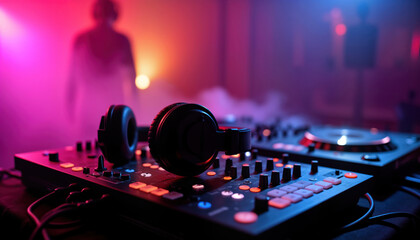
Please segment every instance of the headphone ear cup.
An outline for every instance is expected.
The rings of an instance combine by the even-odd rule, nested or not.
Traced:
[[[161,167],[170,172],[184,176],[194,176],[200,174],[208,168],[217,154],[216,143],[216,138],[218,127],[216,120],[208,109],[198,104],[177,103],[168,106],[158,113],[151,125],[149,133],[149,146],[151,154]]]
[[[148,140],[150,152],[153,158],[163,167],[164,167],[164,163],[160,160],[160,156],[157,145],[156,140],[156,136],[158,127],[162,119],[168,111],[177,106],[184,104],[186,104],[182,102],[178,102],[180,103],[175,103],[167,106],[160,111],[155,117],[153,120],[149,130],[148,136]]]
[[[133,111],[129,107],[122,105],[118,105],[109,107],[106,115],[102,117],[100,127],[98,131],[98,139],[99,145],[106,159],[110,162],[119,165],[126,163],[134,157],[138,139],[136,120]]]

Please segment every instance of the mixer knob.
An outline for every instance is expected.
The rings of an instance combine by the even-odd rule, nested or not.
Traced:
[[[104,165],[104,159],[103,155],[100,155],[98,158],[98,164],[96,169],[95,170],[95,171],[100,172],[101,172],[107,169],[106,168]]]
[[[236,166],[232,166],[230,169],[230,176],[232,179],[236,179],[237,177],[237,167]]]
[[[92,145],[91,141],[86,141],[85,146],[86,151],[91,151],[92,149]]]
[[[274,169],[274,162],[273,158],[267,158],[266,166],[266,170],[269,171]]]
[[[233,166],[233,162],[232,159],[228,158],[227,160],[226,158],[225,169],[225,175],[227,176],[231,175],[229,173],[232,166]]]
[[[49,161],[54,162],[59,162],[59,156],[58,152],[52,152],[54,153],[49,153],[48,155],[49,157]]]
[[[316,160],[312,160],[311,163],[311,170],[310,174],[316,174],[318,171],[318,161]]]
[[[242,166],[242,170],[241,175],[243,179],[245,179],[250,177],[250,173],[249,164],[243,164]]]
[[[79,152],[83,151],[83,149],[82,142],[78,141],[80,142],[76,142],[76,151]]]
[[[244,152],[242,153],[240,153],[240,155],[239,160],[242,161],[246,160],[246,153]]]
[[[294,164],[293,171],[293,179],[297,179],[297,178],[301,177],[301,165],[299,164]]]
[[[255,197],[254,208],[254,212],[258,213],[262,213],[268,211],[268,205],[269,197],[268,197],[264,195],[259,195]]]
[[[259,179],[259,188],[262,190],[266,189],[267,187],[268,189],[268,175],[266,174],[260,174]]]
[[[282,155],[282,162],[283,164],[287,164],[289,160],[290,156],[288,155],[290,154],[284,153]]]
[[[262,171],[262,162],[259,160],[258,159],[255,163],[255,173],[261,173]]]
[[[308,153],[310,153],[314,152],[316,148],[314,147],[316,146],[315,143],[311,143],[308,147]]]
[[[252,149],[251,153],[252,159],[253,160],[257,159],[258,155],[258,150],[256,149]]]
[[[143,160],[147,158],[147,154],[148,150],[146,147],[144,147],[141,149],[141,153],[140,156],[142,160],[143,158]]]
[[[213,162],[213,168],[219,168],[220,166],[220,159],[217,157],[216,157]]]
[[[280,184],[280,175],[279,171],[275,170],[273,170],[271,174],[271,185],[272,187],[276,186]]]
[[[282,181],[285,182],[289,181],[291,180],[292,172],[291,173],[292,169],[289,167],[284,167],[283,170],[283,176]]]

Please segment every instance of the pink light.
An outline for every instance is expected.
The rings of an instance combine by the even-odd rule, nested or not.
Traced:
[[[412,39],[410,55],[412,60],[416,60],[419,59],[420,49],[420,34],[419,32],[415,32],[417,33],[414,33]]]
[[[345,35],[345,34],[347,30],[346,25],[344,24],[337,24],[335,28],[335,31],[337,35],[341,36]]]

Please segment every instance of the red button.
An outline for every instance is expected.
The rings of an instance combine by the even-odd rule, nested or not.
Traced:
[[[256,222],[258,218],[258,215],[256,213],[252,212],[239,212],[234,215],[234,220],[240,223],[247,224]]]
[[[356,173],[348,172],[343,175],[347,178],[357,178],[357,174]]]

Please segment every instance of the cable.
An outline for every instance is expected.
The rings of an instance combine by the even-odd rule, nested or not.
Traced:
[[[10,177],[17,178],[17,179],[21,179],[21,175],[11,172],[13,171],[10,171],[14,169],[8,170],[1,168],[0,169],[0,180],[3,179],[3,176],[6,175]]]
[[[53,219],[59,216],[71,211],[75,211],[76,208],[62,208],[54,211],[43,219],[40,223],[35,229],[31,235],[29,239],[32,240],[34,240],[37,235],[44,230],[44,227]]]
[[[71,184],[65,188],[57,188],[55,189],[51,192],[38,199],[31,204],[27,207],[27,213],[37,226],[39,226],[41,222],[38,218],[34,213],[34,209],[37,207],[44,201],[55,196],[62,195],[73,189],[77,188],[77,184],[73,183]],[[46,240],[50,239],[47,232],[44,230],[42,230],[42,235],[45,240]]]
[[[411,194],[418,198],[420,198],[420,193],[408,187],[404,186],[400,186],[399,189]]]
[[[410,218],[414,220],[418,223],[420,223],[420,218],[417,216],[413,214],[405,212],[389,212],[391,213],[387,213],[379,215],[374,216],[369,218],[369,220],[373,225],[376,221],[380,221],[392,218],[399,217],[405,217]]]
[[[357,225],[367,220],[372,216],[375,206],[374,201],[370,194],[368,193],[367,193],[363,195],[366,197],[369,202],[369,208],[368,210],[363,216],[356,220],[344,226],[340,229],[340,232],[345,232],[351,230]]]

